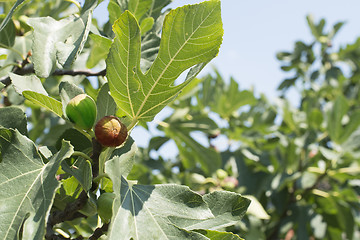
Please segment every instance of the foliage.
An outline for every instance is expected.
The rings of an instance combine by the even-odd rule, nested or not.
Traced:
[[[212,0],[171,10],[162,11],[171,1],[144,0],[109,1],[109,21],[103,26],[99,26],[91,14],[101,1],[86,0],[82,6],[74,0],[18,1],[1,3],[2,10],[8,15],[1,16],[0,35],[1,59],[1,98],[3,103],[0,109],[0,239],[7,239],[170,239],[241,239],[237,235],[225,231],[225,227],[233,225],[241,221],[251,201],[237,193],[222,191],[201,194],[179,184],[144,184],[138,179],[127,177],[134,174],[134,163],[144,160],[131,136],[124,136],[125,143],[119,146],[104,147],[95,137],[92,125],[104,117],[113,115],[122,120],[121,128],[126,127],[130,131],[139,123],[143,125],[152,120],[157,113],[176,98],[186,86],[193,86],[191,82],[207,63],[218,54],[223,33],[219,0]],[[173,83],[186,69],[190,69],[184,82],[177,85]],[[217,168],[220,158],[215,158]]]
[[[0,173],[0,206],[6,206],[9,211],[0,211],[1,219],[6,219],[8,228],[0,227],[0,234],[18,235],[31,239],[45,234],[45,238],[64,236],[74,238],[81,236],[96,239],[104,233],[103,239],[239,239],[310,239],[360,239],[359,126],[360,38],[352,44],[336,49],[332,41],[344,23],[337,23],[329,31],[325,31],[325,19],[315,23],[311,16],[306,17],[314,40],[309,43],[297,41],[293,50],[278,53],[277,57],[288,77],[279,86],[280,98],[273,103],[263,96],[247,90],[241,90],[234,78],[226,82],[218,71],[199,79],[195,76],[217,53],[222,33],[218,1],[212,1],[171,11],[162,11],[170,1],[150,0],[109,1],[109,22],[99,27],[91,15],[97,1],[85,1],[83,8],[71,13],[72,4],[62,1],[40,1],[24,2],[18,0],[13,10],[9,4],[2,4],[12,17],[16,31],[7,25],[2,29],[15,39],[0,38],[2,46],[7,49],[1,70],[4,108],[0,108],[0,163],[2,167]],[[91,139],[92,133],[79,130],[67,120],[64,109],[72,97],[85,92],[97,101],[97,121],[106,115],[117,115],[131,129],[138,124],[148,130],[152,137],[147,147],[137,147],[131,136],[121,147],[104,149]],[[98,218],[96,202],[100,195],[112,192],[115,196],[110,224]],[[160,121],[156,121],[156,135],[147,124],[166,104],[170,113]],[[61,33],[42,38],[43,29],[53,30],[50,23],[54,23]],[[184,82],[178,85],[173,84],[182,72],[191,67]],[[286,97],[295,92],[299,97],[299,103],[290,102]],[[177,153],[175,159],[161,153],[170,151]],[[210,16],[204,21],[199,21],[200,12]],[[199,31],[195,30],[189,22],[199,24]],[[49,52],[38,46],[39,42],[48,47]],[[32,24],[45,24],[41,30]],[[33,17],[51,16],[53,20]],[[34,18],[27,23],[24,16]]]
[[[291,77],[282,81],[279,87],[281,97],[271,104],[263,95],[258,96],[250,91],[240,90],[235,80],[225,81],[218,72],[200,79],[198,87],[189,94],[184,93],[170,106],[173,110],[171,115],[159,123],[158,130],[162,131],[162,136],[152,138],[148,148],[143,150],[144,155],[151,153],[147,161],[138,162],[136,168],[129,175],[146,183],[173,182],[186,184],[197,191],[206,193],[221,189],[225,189],[246,195],[252,201],[244,221],[226,229],[249,239],[358,239],[360,235],[359,175],[360,171],[359,152],[359,65],[359,40],[336,51],[331,42],[343,23],[336,23],[328,33],[324,31],[325,19],[316,24],[309,15],[308,22],[315,41],[308,43],[297,41],[293,51],[278,53],[277,57],[281,61],[282,67]],[[166,142],[174,140],[179,152],[178,158],[170,163],[152,153],[156,150],[167,147]],[[299,94],[299,103],[290,102],[286,98],[287,94]],[[161,175],[154,175],[148,168],[160,169]],[[171,171],[172,167],[179,169],[178,174]],[[160,166],[157,161],[160,159],[165,163]]]

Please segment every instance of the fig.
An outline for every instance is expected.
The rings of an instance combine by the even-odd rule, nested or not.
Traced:
[[[97,202],[97,210],[98,214],[102,220],[103,221],[108,224],[111,219],[112,215],[113,202],[115,198],[115,194],[114,193],[110,193],[106,192],[102,194],[101,194],[98,199]]]
[[[97,140],[102,146],[107,147],[116,147],[121,145],[127,138],[128,133],[127,131],[127,127],[121,122],[119,118],[109,115],[111,116],[106,116],[99,120],[95,126],[95,135]]]
[[[85,94],[81,94],[76,96],[70,100],[66,107],[66,114],[69,120],[82,129],[87,130],[91,129],[93,126],[95,122],[96,118],[97,110],[95,101],[89,96]]]

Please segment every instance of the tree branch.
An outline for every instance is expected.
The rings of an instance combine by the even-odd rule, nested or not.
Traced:
[[[57,76],[66,75],[75,76],[79,75],[92,76],[105,76],[106,74],[106,69],[104,69],[98,72],[94,72],[89,70],[71,70],[57,69],[57,71],[56,69],[52,75]]]
[[[45,239],[50,240],[60,239],[58,238],[53,238],[58,236],[54,233],[53,229],[54,225],[66,221],[70,221],[77,218],[81,217],[85,217],[84,215],[78,212],[78,210],[82,209],[86,203],[88,198],[86,192],[82,191],[79,196],[74,202],[68,203],[63,211],[55,211],[50,214],[48,220],[46,230],[46,234]],[[67,238],[63,238],[61,239],[65,239]]]
[[[52,76],[62,76],[67,75],[74,76],[83,75],[88,77],[91,76],[105,76],[106,74],[106,69],[100,70],[102,71],[95,72],[88,70],[72,70],[56,69],[52,74]],[[27,61],[24,65],[24,61],[29,58],[26,58],[21,64],[22,68],[17,66],[10,72],[12,72],[19,75],[24,75],[28,74],[35,73],[34,68],[34,66]],[[1,79],[0,78],[0,82],[4,84],[5,86],[6,87],[11,84],[11,81],[10,77],[6,77]]]
[[[100,238],[103,234],[107,232],[109,225],[110,224],[104,224],[101,228],[97,228],[94,232],[89,238],[89,240],[96,240]]]
[[[29,59],[32,54],[31,51],[29,51],[25,59],[18,65],[14,67],[13,68],[11,72],[15,73],[16,74],[23,75],[28,74],[34,71],[33,65],[29,65],[30,61],[30,59]],[[4,87],[6,87],[11,84],[11,80],[10,77],[6,77],[2,79],[1,78],[0,82],[6,86]]]
[[[92,156],[90,158],[93,160],[92,165],[92,169],[93,179],[97,177],[99,173],[99,157],[103,148],[101,144],[95,139],[97,138],[93,138],[92,140],[93,150]],[[93,185],[91,190],[95,190]]]

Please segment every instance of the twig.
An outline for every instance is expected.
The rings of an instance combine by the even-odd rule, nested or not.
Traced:
[[[18,74],[23,75],[30,73],[34,71],[34,69],[32,65],[28,65],[30,62],[30,56],[32,55],[31,51],[29,51],[25,59],[18,65],[14,66],[11,72]],[[5,86],[6,87],[11,84],[11,80],[10,77],[6,77],[2,79],[1,78],[0,82],[4,84]]]
[[[95,72],[87,70],[71,70],[57,69],[57,71],[56,69],[52,75],[58,76],[65,75],[75,76],[79,75],[92,76],[105,76],[106,74],[106,69],[100,70],[102,71]]]
[[[92,169],[93,179],[97,177],[99,174],[99,157],[101,153],[103,147],[102,146],[96,139],[97,138],[93,138],[92,142],[93,146],[93,152],[91,158],[93,162],[92,163]],[[93,189],[95,184],[93,182],[92,190],[96,190],[94,189]]]
[[[68,203],[63,211],[57,211],[53,212],[50,214],[48,219],[45,238],[48,240],[53,240],[58,239],[60,238],[53,238],[58,236],[54,233],[53,229],[54,225],[66,221],[70,221],[77,218],[81,217],[85,217],[84,215],[78,212],[78,210],[82,209],[86,203],[88,198],[86,192],[82,191],[79,196],[74,202],[70,203]],[[65,239],[67,238],[62,238]]]
[[[110,224],[104,224],[101,228],[97,228],[94,232],[89,238],[89,240],[96,240],[100,238],[103,234],[107,232],[109,225]]]
[[[68,75],[72,76],[83,75],[88,77],[91,76],[105,76],[106,74],[106,69],[96,72],[95,72],[88,70],[69,70],[57,69],[51,74],[54,76],[61,76]],[[23,67],[19,68],[20,67],[16,67],[11,71],[19,75],[24,75],[32,73],[35,73],[34,68],[32,64],[30,65],[25,66],[26,64]],[[0,82],[7,86],[11,84],[11,80],[10,77],[6,77],[2,79],[0,79]],[[22,64],[21,64],[22,66],[25,60],[24,60]]]

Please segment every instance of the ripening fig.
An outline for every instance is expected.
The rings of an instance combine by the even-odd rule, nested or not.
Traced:
[[[116,147],[121,145],[126,140],[128,132],[127,133],[127,128],[120,120],[120,119],[114,116],[106,116],[99,120],[95,126],[95,135],[97,140],[102,146],[109,147]]]
[[[97,202],[97,210],[98,214],[100,217],[105,223],[109,223],[109,220],[110,222],[112,216],[112,212],[113,202],[115,198],[115,194],[114,193],[110,193],[106,192],[102,194],[101,194],[98,199]]]
[[[96,118],[97,110],[95,101],[89,96],[85,94],[81,94],[76,96],[70,100],[66,107],[66,114],[69,120],[75,124],[77,126],[85,130],[88,130],[92,128],[95,122]]]

